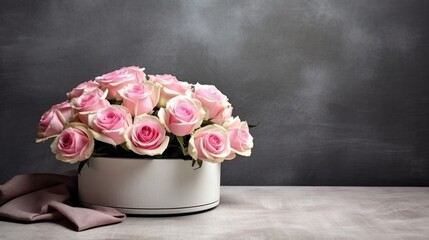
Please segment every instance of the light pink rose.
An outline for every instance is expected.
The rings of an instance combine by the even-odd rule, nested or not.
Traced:
[[[98,89],[100,86],[98,82],[92,81],[88,81],[80,84],[67,94],[68,98],[70,99],[80,97],[84,92],[89,91],[93,91],[94,89]]]
[[[51,145],[51,149],[54,154],[56,154],[56,158],[59,160],[70,163],[76,163],[76,162],[88,159],[91,155],[93,151],[94,147],[94,140],[90,131],[86,127],[86,126],[80,123],[71,123],[58,135]]]
[[[251,150],[253,147],[253,138],[250,134],[248,125],[246,121],[241,121],[239,117],[234,117],[236,118],[231,118],[225,122],[223,126],[227,129],[232,151],[230,155],[227,159],[229,160],[235,158],[236,154],[244,156],[251,156]]]
[[[124,87],[129,84],[140,83],[144,80],[146,76],[142,69],[137,67],[133,66],[131,67],[125,67],[120,69],[103,75],[98,77],[96,77],[96,81],[101,85],[102,89],[107,89],[108,91],[107,99],[113,99],[120,100],[121,96],[119,95],[118,91]]]
[[[183,136],[187,135],[191,133],[197,128],[201,126],[205,113],[199,101],[183,95],[180,95],[173,98],[167,102],[166,108],[161,108],[158,113],[161,122],[166,128],[170,132],[178,136]]]
[[[93,114],[89,114],[89,126],[93,129],[92,133],[95,139],[112,145],[117,145],[122,144],[125,140],[124,135],[126,130],[132,123],[132,118],[130,114],[126,108],[122,106],[118,105],[112,105],[100,110]]]
[[[198,83],[195,86],[195,90],[192,96],[197,99],[201,102],[203,107],[206,112],[205,120],[209,120],[214,123],[221,124],[227,119],[231,117],[232,109],[232,105],[228,102],[228,98],[218,90],[215,86],[211,85],[202,85]]]
[[[120,90],[119,93],[123,100],[122,105],[126,107],[130,112],[132,116],[135,116],[151,112],[157,104],[159,100],[160,96],[160,90],[161,86],[159,84],[151,82],[146,82],[139,84],[131,84]]]
[[[190,93],[192,87],[189,83],[181,81],[178,81],[176,77],[169,74],[165,74],[163,75],[149,75],[150,80],[154,82],[158,83],[162,86],[160,95],[160,99],[158,103],[158,107],[165,107],[168,101],[172,98],[179,95],[184,95],[189,92]]]
[[[163,153],[167,147],[169,142],[169,138],[166,134],[166,132],[159,119],[151,115],[143,114],[135,117],[133,125],[126,130],[125,136],[126,146],[132,151],[138,154],[143,155],[147,155],[151,156],[158,155]]]
[[[222,162],[229,156],[231,152],[230,143],[226,129],[219,125],[215,124],[211,125],[208,125],[202,128],[196,130],[194,134],[191,137],[189,141],[188,151],[192,158],[196,160],[198,159],[211,162]]]
[[[41,118],[38,127],[38,131],[36,141],[37,142],[45,141],[47,138],[54,137],[60,133],[64,129],[64,125],[69,122],[73,121],[73,110],[71,106],[70,102],[66,101],[59,104],[52,106],[51,109],[44,113]]]
[[[110,104],[109,101],[105,99],[107,92],[108,91],[104,92],[99,89],[95,89],[91,91],[85,91],[80,97],[71,99],[72,106],[77,112],[77,116],[79,120],[83,123],[88,124],[88,115],[94,113],[99,110],[107,107],[111,105]]]
[[[141,82],[146,81],[146,74],[144,72],[145,68],[141,68],[137,66],[131,66],[127,67],[123,67],[122,70],[126,70],[129,74],[133,74],[135,77],[137,81],[141,83]]]

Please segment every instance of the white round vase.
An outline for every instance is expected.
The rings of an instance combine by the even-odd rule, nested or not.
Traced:
[[[86,163],[78,176],[79,194],[80,202],[85,206],[95,205],[115,208],[123,213],[132,214],[159,215],[188,213],[201,211],[216,207],[219,203],[220,191],[220,163],[204,162],[201,168],[197,169],[191,166],[192,161],[187,161],[180,159],[142,159],[97,157],[89,159],[89,167]]]

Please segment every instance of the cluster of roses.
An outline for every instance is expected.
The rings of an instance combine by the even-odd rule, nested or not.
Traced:
[[[186,143],[187,148],[182,150],[196,160],[202,160],[216,162],[233,159],[237,155],[250,156],[253,145],[253,138],[250,134],[248,124],[237,117],[231,117],[232,107],[225,95],[212,85],[191,84],[177,80],[173,75],[146,75],[142,69],[137,67],[126,67],[97,77],[93,80],[82,83],[67,94],[69,100],[53,106],[40,119],[36,141],[41,142],[52,137],[56,137],[50,148],[59,160],[72,163],[88,159],[93,153],[95,140],[115,146],[119,145],[137,154],[151,156],[162,155],[168,146],[171,138],[179,138],[183,141],[183,136],[191,136]]]

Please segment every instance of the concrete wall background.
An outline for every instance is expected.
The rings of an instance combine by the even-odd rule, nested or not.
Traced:
[[[235,109],[234,114],[253,123],[261,122],[259,127],[251,131],[256,140],[253,155],[249,158],[239,158],[223,165],[222,183],[228,185],[429,185],[429,47],[428,43],[429,5],[427,1],[382,0],[378,1],[355,0],[351,1],[317,0],[297,1],[206,0],[182,1],[8,1],[0,0],[0,183],[16,174],[32,172],[55,172],[77,167],[56,161],[49,149],[49,144],[34,144],[36,126],[41,115],[52,105],[66,99],[65,94],[79,83],[124,66],[135,65],[146,67],[148,74],[171,73],[181,80],[215,85],[228,96]]]

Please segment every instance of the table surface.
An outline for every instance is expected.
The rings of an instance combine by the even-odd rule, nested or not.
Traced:
[[[160,217],[143,217],[129,216],[123,223],[96,228],[81,232],[75,232],[58,224],[48,222],[24,224],[0,221],[0,239],[110,239],[272,239],[429,239],[429,187],[253,187],[221,186],[221,204],[216,208],[202,213],[178,216]]]

